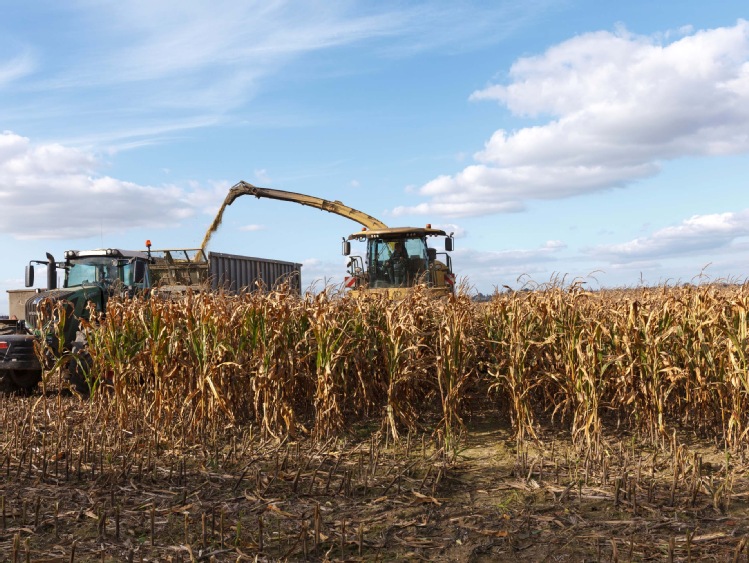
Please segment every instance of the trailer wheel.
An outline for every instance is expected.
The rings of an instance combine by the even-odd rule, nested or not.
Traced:
[[[37,370],[10,370],[10,379],[15,386],[26,391],[31,390],[41,381],[41,372]]]

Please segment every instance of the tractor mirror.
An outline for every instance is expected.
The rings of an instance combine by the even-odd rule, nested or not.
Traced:
[[[449,237],[445,239],[445,250],[449,252],[453,250],[454,246],[454,239],[451,237]]]
[[[351,246],[350,241],[348,241],[344,240],[342,244],[342,254],[346,256],[348,256],[351,252]]]
[[[25,287],[32,287],[34,284],[34,266],[30,264],[25,267]]]

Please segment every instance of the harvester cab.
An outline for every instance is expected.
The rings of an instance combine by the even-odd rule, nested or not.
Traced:
[[[350,256],[348,264],[348,275],[345,280],[345,286],[356,292],[364,291],[384,293],[393,298],[400,298],[406,289],[419,285],[425,285],[432,293],[447,294],[454,292],[455,279],[452,270],[451,256],[447,253],[452,251],[454,246],[453,236],[440,229],[435,229],[428,225],[424,228],[406,227],[368,230],[365,228],[343,240],[343,255]],[[351,241],[366,242],[364,256],[351,256]],[[444,251],[440,252],[435,248],[428,245],[428,239],[444,237]]]

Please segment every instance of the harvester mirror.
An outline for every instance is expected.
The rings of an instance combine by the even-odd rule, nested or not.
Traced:
[[[351,245],[350,241],[344,240],[343,239],[342,248],[342,253],[344,256],[348,256],[351,252]]]
[[[445,250],[449,252],[453,250],[454,246],[454,239],[451,237],[449,237],[445,239]]]
[[[429,248],[427,249],[427,253],[429,261],[432,262],[436,260],[437,252],[435,248]]]
[[[31,263],[25,267],[25,287],[32,287],[34,284],[34,267]]]

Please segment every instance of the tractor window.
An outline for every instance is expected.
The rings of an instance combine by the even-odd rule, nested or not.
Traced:
[[[65,282],[65,287],[73,287],[89,283],[111,283],[117,281],[121,282],[127,286],[133,286],[134,266],[126,261],[105,257],[90,257],[84,259],[71,261],[66,271]]]

